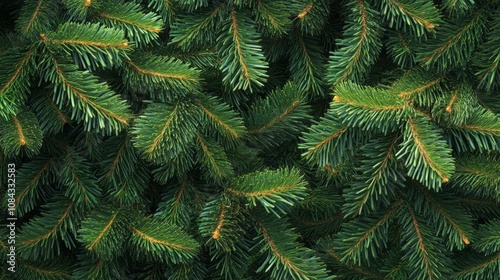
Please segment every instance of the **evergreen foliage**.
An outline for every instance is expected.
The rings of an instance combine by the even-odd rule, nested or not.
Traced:
[[[450,279],[469,280],[500,279],[500,23],[499,0],[171,0],[29,0],[0,2],[0,180],[3,210],[8,208],[7,165],[16,164],[16,273],[7,270],[7,211],[2,211],[1,279],[358,279]]]

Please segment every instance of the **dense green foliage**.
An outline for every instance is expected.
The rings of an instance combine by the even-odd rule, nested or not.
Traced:
[[[0,1],[0,192],[7,210],[7,166],[16,164],[16,273],[7,272],[8,228],[1,226],[2,279],[285,279],[500,279],[500,1],[493,0],[67,0]],[[3,225],[8,213],[2,211]]]

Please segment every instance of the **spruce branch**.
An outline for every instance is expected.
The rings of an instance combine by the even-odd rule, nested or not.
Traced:
[[[75,241],[77,225],[81,221],[83,212],[76,206],[74,202],[64,197],[60,192],[51,197],[51,201],[41,207],[41,216],[37,216],[31,220],[21,228],[21,233],[18,235],[17,240],[20,256],[25,259],[34,259],[45,260],[60,254],[63,245],[68,248],[75,248]]]
[[[390,223],[403,204],[403,200],[398,200],[392,204],[390,208],[382,209],[370,215],[364,216],[344,224],[341,230],[335,235],[334,246],[340,253],[341,257],[340,261],[359,266],[366,264],[370,264],[370,262],[378,257],[378,251],[386,248],[388,240],[389,221]]]
[[[274,170],[259,171],[234,178],[228,184],[226,191],[227,194],[244,198],[253,206],[257,206],[257,202],[264,207],[265,210],[272,213],[280,218],[280,213],[285,214],[295,205],[306,196],[306,183],[297,169],[280,169]]]
[[[147,108],[142,116],[136,119],[136,123],[132,134],[144,136],[142,137],[134,137],[133,140],[134,145],[143,155],[147,159],[154,162],[161,162],[164,160],[170,160],[189,149],[195,137],[198,124],[197,121],[201,113],[197,107],[185,101],[178,101],[175,103],[166,104],[158,103],[153,103]]]
[[[282,89],[275,90],[264,99],[260,99],[255,102],[245,116],[245,123],[249,133],[248,137],[251,142],[256,142],[268,147],[277,146],[295,137],[302,131],[306,129],[304,123],[310,119],[307,113],[310,108],[305,101],[305,94],[300,91],[295,83],[288,82]]]
[[[196,144],[197,154],[197,162],[201,164],[202,172],[202,176],[205,180],[216,183],[220,183],[226,180],[231,177],[234,173],[233,169],[227,155],[222,147],[218,143],[211,139],[205,138],[197,132],[196,137],[197,146]]]
[[[430,227],[423,221],[421,217],[417,215],[412,207],[407,206],[402,208],[399,215],[399,219],[402,229],[402,250],[404,254],[403,258],[407,260],[411,266],[410,271],[410,277],[416,279],[437,279],[441,277],[446,277],[451,272],[450,267],[450,259],[443,253],[446,251],[443,244],[435,237]]]
[[[360,86],[351,82],[338,84],[335,91],[335,96],[331,104],[332,110],[338,112],[340,121],[351,127],[358,127],[365,130],[369,130],[376,128],[385,134],[396,129],[398,125],[402,122],[405,116],[409,114],[410,109],[407,103],[401,98],[386,91],[375,88]]]
[[[158,99],[164,102],[171,101],[181,96],[185,96],[189,93],[198,91],[200,88],[200,71],[175,58],[171,58],[136,52],[131,56],[131,60],[127,61],[122,75],[126,86],[130,89],[135,92],[148,94],[151,98]]]
[[[124,2],[120,0],[109,0],[99,3],[98,7],[94,12],[97,16],[96,20],[109,27],[118,28],[124,31],[126,36],[139,47],[142,47],[158,39],[159,38],[158,34],[162,31],[164,24],[159,15],[152,12],[145,13],[139,4],[131,2]]]
[[[362,164],[358,169],[359,175],[355,175],[355,180],[350,188],[344,188],[344,192],[343,196],[345,200],[343,207],[343,212],[348,216],[354,216],[373,212],[381,206],[388,206],[395,195],[396,191],[395,187],[403,187],[405,179],[399,170],[397,160],[395,155],[400,137],[397,133],[388,137],[379,137],[372,139],[365,145],[361,148],[366,156],[361,163]]]
[[[43,133],[36,117],[31,111],[24,111],[14,116],[13,114],[8,121],[2,121],[0,124],[0,142],[3,152],[8,157],[18,156],[21,152],[25,153],[29,156],[32,157],[40,153],[40,150],[42,146],[43,138]]]
[[[393,27],[398,30],[402,30],[403,32],[410,31],[416,35],[416,37],[421,37],[425,35],[425,32],[434,32],[436,27],[438,27],[441,20],[438,9],[435,6],[432,1],[397,0],[384,0],[380,1],[376,1],[376,5],[382,15],[384,15],[383,19],[389,23],[389,27]]]
[[[200,108],[203,113],[201,119],[203,123],[207,125],[207,134],[214,136],[220,135],[223,139],[225,144],[231,146],[238,143],[246,132],[242,117],[227,104],[225,102],[214,96],[206,95],[202,95],[200,99],[195,102],[195,105]]]
[[[371,65],[373,65],[380,52],[382,47],[381,36],[383,29],[378,22],[378,12],[371,8],[366,1],[362,0],[350,1],[349,7],[352,11],[349,15],[343,33],[342,39],[337,41],[338,49],[330,54],[327,79],[330,84],[337,84],[341,82],[350,80],[358,82],[366,75]]]
[[[272,216],[267,216],[258,222],[258,229],[260,233],[259,240],[260,245],[262,246],[260,252],[265,253],[266,257],[264,261],[257,271],[266,271],[271,279],[285,279],[289,278],[305,280],[306,279],[332,279],[332,276],[328,276],[324,264],[320,261],[319,257],[315,257],[312,250],[303,246],[296,241],[299,236],[288,228],[286,221]]]
[[[53,176],[55,164],[55,159],[45,154],[43,154],[33,158],[32,162],[24,164],[19,171],[19,175],[17,176],[15,205],[17,205],[16,210],[18,215],[22,216],[34,209],[38,201],[42,201],[48,199],[53,190],[51,186],[53,180]]]
[[[80,71],[75,65],[62,63],[53,57],[47,64],[47,71],[44,78],[54,84],[52,96],[53,100],[61,107],[64,105],[71,105],[71,118],[79,122],[83,122],[86,131],[94,131],[108,134],[117,133],[122,129],[128,126],[128,121],[130,117],[128,113],[128,105],[122,100],[111,90],[107,84],[98,82],[98,78],[87,71]]]
[[[128,232],[126,226],[128,220],[126,215],[122,209],[113,209],[108,206],[99,209],[95,209],[93,213],[82,221],[82,226],[78,232],[78,240],[83,243],[88,252],[96,254],[100,258],[104,260],[112,260],[115,256],[123,254],[125,250],[124,243],[128,236]]]
[[[221,60],[220,70],[224,73],[223,83],[228,86],[233,90],[248,90],[251,92],[262,86],[266,81],[268,76],[266,72],[268,65],[263,53],[262,48],[259,44],[260,36],[253,27],[252,20],[243,12],[238,12],[233,9],[230,13],[229,18],[226,20],[221,33],[217,39],[217,43]]]
[[[165,262],[171,262],[175,264],[186,262],[192,259],[197,253],[199,249],[199,244],[191,237],[175,225],[164,222],[162,222],[155,218],[147,217],[140,217],[129,227],[132,233],[131,242],[137,258],[144,258]]]
[[[58,26],[58,30],[40,34],[42,42],[50,49],[56,51],[61,54],[65,54],[73,57],[78,66],[93,70],[100,68],[106,68],[115,66],[120,64],[120,60],[126,56],[126,51],[130,49],[129,43],[124,36],[124,32],[115,28],[109,28],[97,23],[93,24],[84,24],[68,22]]]
[[[446,35],[432,40],[420,49],[418,57],[421,64],[427,67],[436,68],[440,73],[453,67],[461,66],[471,59],[472,53],[481,41],[482,35],[486,30],[486,17],[487,12],[483,10],[478,10],[464,18],[460,18],[452,22],[443,24],[443,31]]]
[[[22,8],[19,16],[16,22],[16,31],[24,37],[31,39],[35,39],[39,34],[47,31],[52,29],[52,27],[56,24],[58,15],[60,11],[60,7],[56,1],[46,0],[40,0],[36,1],[31,1],[27,2]]]
[[[451,151],[437,129],[425,119],[419,117],[408,119],[404,133],[404,141],[396,155],[397,159],[405,159],[405,165],[408,169],[408,175],[417,180],[429,188],[437,191],[441,189],[441,183],[445,183],[449,181],[455,169],[454,163],[454,159],[451,155]]]
[[[344,158],[353,153],[354,146],[362,142],[361,139],[362,135],[356,131],[341,123],[334,114],[334,111],[330,110],[325,115],[318,123],[310,127],[308,131],[301,136],[302,143],[299,144],[299,148],[303,150],[302,157],[312,164],[316,164],[320,167],[331,166],[335,167],[343,162]]]
[[[26,94],[29,90],[31,77],[33,75],[35,50],[31,49],[25,51],[15,48],[17,49],[9,49],[0,55],[0,63],[2,66],[0,69],[0,117],[6,121],[11,115],[15,115],[20,110],[20,106],[26,98]]]

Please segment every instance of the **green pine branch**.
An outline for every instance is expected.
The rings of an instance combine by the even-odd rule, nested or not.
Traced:
[[[107,84],[99,83],[97,77],[87,71],[80,71],[75,65],[62,63],[55,58],[52,58],[48,66],[47,72],[44,78],[54,84],[52,96],[53,100],[61,107],[71,105],[71,119],[76,120],[78,123],[83,122],[86,131],[94,131],[108,134],[117,133],[122,129],[128,126],[128,122],[130,117],[128,111],[128,105],[122,100],[111,90]]]
[[[380,52],[382,47],[381,36],[383,29],[379,23],[378,13],[370,7],[366,1],[362,0],[358,0],[349,2],[349,8],[353,11],[349,15],[343,32],[342,39],[337,40],[337,50],[330,53],[327,78],[329,83],[336,84],[346,81],[360,81],[366,75],[370,68],[374,63]]]
[[[43,133],[36,117],[31,111],[23,111],[14,116],[13,114],[8,121],[2,121],[0,124],[0,144],[2,147],[4,154],[8,157],[19,156],[21,152],[26,154],[31,157],[39,154],[42,146],[43,138]]]
[[[43,154],[33,158],[33,161],[25,164],[19,169],[16,184],[16,198],[15,196],[16,211],[19,216],[23,216],[27,213],[34,209],[38,202],[48,199],[53,190],[53,187],[51,187],[52,179],[55,169],[55,159],[47,155]]]
[[[390,208],[380,210],[375,213],[352,220],[344,224],[341,230],[335,234],[334,243],[334,248],[339,251],[341,257],[340,261],[346,263],[361,266],[368,264],[379,256],[379,251],[386,248],[388,242],[389,224],[403,204],[402,200],[398,200],[392,204]]]
[[[397,127],[410,112],[410,107],[403,98],[386,91],[371,87],[365,87],[349,82],[337,84],[335,91],[335,96],[331,104],[332,110],[336,111],[341,122],[351,127],[358,127],[365,130],[371,130],[376,128],[385,134],[390,131],[394,131]]]
[[[185,96],[189,93],[198,91],[200,88],[200,71],[175,58],[171,58],[141,53],[134,53],[129,61],[126,62],[126,67],[124,67],[123,78],[125,85],[130,89],[135,92],[148,94],[151,98],[158,99],[164,102],[174,100],[181,96]]]
[[[195,138],[200,112],[192,103],[177,101],[179,102],[168,104],[156,103],[150,104],[141,117],[137,118],[132,134],[144,136],[139,138],[134,136],[133,140],[134,146],[143,154],[145,158],[151,161],[158,162],[171,160],[181,153],[187,150]]]
[[[172,38],[172,42],[182,49],[185,50],[190,50],[192,47],[203,44],[207,45],[211,45],[216,42],[218,27],[219,27],[216,23],[222,12],[222,6],[216,6],[208,9],[201,9],[198,13],[180,15],[172,25],[170,34]]]
[[[272,213],[280,218],[280,213],[285,214],[296,204],[306,196],[307,184],[297,169],[284,169],[259,171],[233,178],[228,184],[225,193],[239,197],[245,198],[251,205],[256,206],[257,202],[264,207],[265,210]]]
[[[158,34],[162,31],[164,24],[159,15],[152,12],[145,13],[139,4],[131,2],[124,2],[120,0],[109,0],[99,3],[97,8],[93,11],[96,15],[96,20],[109,27],[122,29],[131,42],[140,47],[148,44],[158,39],[159,35]]]
[[[56,279],[67,280],[71,279],[72,273],[72,267],[74,264],[69,260],[62,258],[58,257],[40,262],[41,261],[19,260],[18,258],[19,263],[18,267],[15,273],[16,278],[20,279],[33,280],[52,280]]]
[[[402,30],[403,32],[410,31],[416,35],[416,37],[421,37],[425,35],[425,32],[434,32],[436,27],[438,27],[441,20],[439,12],[432,1],[397,0],[381,0],[376,4],[385,21],[387,21],[390,27],[398,30]]]
[[[199,132],[196,135],[197,162],[201,165],[202,171],[202,177],[206,180],[210,182],[219,183],[226,180],[231,177],[235,173],[226,153],[223,148],[223,147],[213,140],[202,136]]]
[[[289,278],[305,280],[306,279],[332,279],[332,276],[328,276],[327,271],[324,264],[320,261],[319,257],[314,257],[314,251],[297,243],[298,235],[289,229],[286,221],[270,216],[266,216],[258,224],[258,229],[260,233],[259,238],[259,242],[261,246],[260,252],[265,253],[265,260],[261,265],[257,271],[266,271],[271,279],[285,279]]]
[[[84,24],[68,22],[58,26],[58,30],[40,34],[42,42],[50,49],[60,54],[65,54],[74,58],[76,63],[80,66],[88,69],[107,68],[119,65],[122,58],[126,56],[126,51],[130,49],[130,45],[124,36],[124,31],[114,28],[109,28],[101,24]]]
[[[75,203],[62,195],[60,192],[51,197],[51,201],[41,207],[41,215],[32,218],[29,222],[23,225],[16,239],[20,257],[26,259],[45,260],[58,256],[63,248],[75,248],[75,243],[77,226],[83,217],[82,209],[77,207]]]
[[[445,238],[446,243],[451,250],[457,249],[461,250],[471,243],[473,236],[472,217],[460,205],[454,196],[443,193],[434,193],[426,189],[418,183],[414,183],[409,193],[409,195],[414,203],[414,208],[416,212],[420,213],[437,228],[437,235]]]
[[[253,143],[255,142],[268,147],[277,146],[293,138],[306,129],[304,123],[311,119],[307,113],[310,109],[304,99],[304,94],[298,89],[296,84],[289,82],[281,89],[275,90],[264,99],[259,99],[254,103],[246,114],[245,119],[245,123],[249,133],[248,138]]]
[[[400,135],[396,134],[389,137],[381,137],[370,140],[367,144],[362,147],[362,150],[367,157],[362,160],[362,164],[358,169],[359,175],[355,175],[355,180],[350,188],[344,188],[344,192],[343,196],[345,200],[343,207],[343,212],[348,216],[354,216],[373,212],[381,206],[388,206],[395,195],[396,191],[395,187],[403,187],[405,179],[401,174],[395,154],[400,140]]]
[[[128,236],[129,235],[126,227],[128,220],[126,215],[122,209],[113,209],[106,205],[105,207],[94,210],[91,214],[82,221],[82,226],[78,232],[78,239],[85,247],[88,253],[96,254],[100,259],[107,260],[111,260],[117,256],[123,254],[125,251],[124,243]]]
[[[285,3],[280,1],[264,0],[258,0],[256,1],[252,1],[253,7],[252,12],[256,19],[256,23],[260,25],[259,31],[262,30],[263,34],[268,35],[272,37],[282,37],[288,32],[287,29],[291,23],[287,12],[289,9]]]
[[[101,189],[97,184],[97,179],[91,171],[91,167],[84,157],[72,150],[68,149],[66,155],[61,159],[59,171],[61,182],[66,188],[65,195],[73,201],[71,202],[78,206],[86,206],[90,208],[93,208],[98,205],[101,194]]]
[[[199,244],[193,238],[176,226],[165,222],[162,222],[157,219],[149,217],[140,217],[129,227],[132,233],[131,242],[135,256],[139,259],[157,260],[163,262],[170,262],[175,264],[187,262],[196,256],[199,250]]]
[[[415,212],[410,206],[406,206],[400,211],[398,219],[402,228],[401,238],[402,244],[402,250],[404,254],[403,258],[409,261],[410,268],[409,274],[411,279],[437,279],[445,277],[451,272],[450,267],[450,260],[445,254],[445,250],[444,246],[434,234],[431,228]]]
[[[440,36],[430,41],[426,44],[422,46],[418,56],[419,62],[428,68],[434,68],[439,72],[443,72],[451,68],[462,66],[470,60],[474,49],[482,42],[482,35],[486,30],[486,21],[487,11],[483,10],[479,10],[471,13],[464,18],[462,17],[452,22],[445,23],[442,28],[443,36]]]
[[[56,134],[62,131],[64,126],[70,122],[70,117],[66,110],[60,109],[56,103],[52,99],[49,91],[42,91],[44,92],[32,93],[31,98],[30,106],[35,114],[39,122],[44,135]]]
[[[58,15],[60,11],[60,6],[54,1],[39,0],[37,1],[30,1],[25,3],[22,8],[19,16],[16,21],[16,30],[21,36],[26,37],[32,39],[38,37],[40,33],[46,32],[47,30],[51,30],[54,25],[56,24]]]
[[[238,12],[233,9],[230,13],[223,26],[222,31],[217,40],[221,62],[220,69],[224,75],[222,80],[224,84],[229,86],[233,90],[248,90],[251,92],[264,85],[268,76],[266,72],[268,65],[263,53],[262,48],[259,44],[260,36],[254,28],[252,20],[243,12]]]
[[[310,163],[319,165],[321,167],[329,166],[335,168],[343,162],[345,158],[353,153],[354,146],[362,142],[362,134],[339,122],[333,110],[330,110],[322,117],[318,123],[310,127],[308,131],[301,136],[302,143],[299,144],[299,148],[303,150],[302,157]]]
[[[33,75],[35,50],[31,49],[24,51],[17,49],[10,49],[0,55],[0,63],[2,66],[0,69],[0,118],[7,120],[11,115],[15,115],[20,109],[21,105],[26,98],[28,90],[29,92],[31,76]]]
[[[399,160],[405,159],[405,165],[408,169],[408,175],[420,182],[430,189],[437,190],[441,190],[441,184],[449,181],[455,169],[454,163],[454,159],[451,154],[452,150],[450,149],[437,128],[430,123],[426,119],[418,117],[419,118],[411,118],[407,121],[404,132],[404,142],[400,144],[401,148],[396,155]]]
[[[207,126],[206,133],[213,136],[221,136],[223,140],[223,145],[232,146],[238,142],[246,132],[242,117],[227,104],[225,102],[214,96],[206,95],[202,95],[200,99],[194,103],[203,111],[201,121]]]

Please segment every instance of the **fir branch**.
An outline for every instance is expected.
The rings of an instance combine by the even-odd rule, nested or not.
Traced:
[[[117,27],[125,31],[126,36],[140,47],[145,45],[159,38],[158,33],[162,32],[163,23],[159,15],[151,12],[147,13],[143,12],[140,5],[132,2],[123,2],[119,0],[108,0],[101,4],[96,12],[98,17],[97,20],[111,27]]]
[[[268,33],[274,37],[281,37],[287,33],[286,26],[289,22],[288,16],[283,12],[287,10],[287,6],[283,3],[279,1],[261,0],[257,0],[256,6],[252,13],[256,16],[256,22],[263,26],[261,29],[266,33]]]
[[[42,146],[43,134],[35,115],[30,111],[25,111],[17,114],[16,116],[12,115],[9,121],[0,123],[0,142],[3,151],[6,156],[13,156],[18,155],[22,152],[24,152],[31,157],[40,153],[40,150]]]
[[[453,202],[455,198],[446,194],[441,194],[441,195],[432,193],[428,190],[424,189],[419,183],[414,184],[414,188],[417,192],[415,196],[411,196],[412,200],[415,201],[415,210],[423,213],[425,217],[434,222],[438,229],[437,234],[444,237],[447,237],[451,249],[457,248],[461,249],[470,244],[470,240],[473,230],[471,221],[472,219],[464,209],[456,206]]]
[[[415,213],[411,207],[408,206],[403,209],[400,219],[402,227],[402,249],[405,253],[404,258],[409,260],[411,266],[410,277],[417,279],[438,279],[447,275],[450,271],[449,266],[450,261],[444,254],[445,248],[433,234],[430,229]]]
[[[162,261],[168,261],[175,264],[187,262],[195,256],[199,249],[199,244],[186,233],[176,226],[166,223],[150,217],[141,217],[130,226],[133,236],[132,234],[131,240],[136,252],[137,257],[145,257],[148,259]],[[163,230],[168,227],[168,231]]]
[[[341,252],[342,257],[341,262],[350,263],[360,266],[366,263],[370,264],[370,260],[377,257],[377,251],[380,249],[384,249],[387,243],[387,235],[389,226],[389,222],[401,207],[403,204],[403,200],[398,200],[392,204],[390,208],[377,211],[377,212],[371,215],[362,217],[344,224],[340,232],[335,237],[335,248],[338,248]],[[377,239],[377,243],[373,241]]]
[[[222,6],[217,6],[213,9],[207,10],[203,10],[203,17],[199,14],[193,14],[181,16],[172,26],[171,32],[172,42],[178,45],[182,50],[188,50],[197,45],[202,44],[212,44],[216,39],[216,25],[216,21],[222,10]]]
[[[302,280],[313,279],[331,279],[331,276],[327,276],[325,266],[319,259],[313,255],[313,251],[296,243],[298,235],[287,229],[286,222],[268,217],[264,217],[258,224],[258,228],[261,234],[262,243],[264,243],[260,252],[267,252],[268,256],[257,271],[271,271],[270,275],[272,279],[285,279],[291,277]],[[288,244],[296,244],[291,246]]]
[[[124,214],[124,209],[113,209],[108,206],[105,206],[100,209],[96,209],[93,213],[82,222],[82,226],[78,232],[78,240],[82,242],[89,253],[93,253],[103,260],[112,260],[114,256],[122,254],[125,250],[124,246],[124,242],[128,236],[126,229],[126,224],[128,220]]]
[[[42,216],[38,216],[32,219],[22,227],[21,233],[16,241],[18,242],[20,254],[25,258],[46,260],[55,256],[60,249],[62,244],[69,248],[74,247],[74,238],[76,234],[77,225],[82,218],[82,214],[76,207],[75,203],[62,196],[60,192],[52,197],[52,201],[41,207]],[[61,244],[60,240],[64,241]]]
[[[233,168],[223,148],[214,141],[210,139],[205,139],[197,132],[196,137],[197,143],[199,144],[197,149],[199,154],[198,158],[198,162],[202,165],[203,176],[206,180],[216,182],[214,183],[219,183],[228,178],[234,173]]]
[[[68,22],[59,26],[58,30],[40,34],[42,42],[50,49],[69,56],[73,55],[76,62],[81,67],[93,70],[100,68],[107,68],[119,65],[122,58],[126,57],[126,53],[130,48],[128,41],[125,39],[123,31],[115,28],[109,28],[97,23],[93,24],[83,24]]]
[[[200,88],[200,71],[181,61],[175,58],[170,58],[141,53],[135,53],[128,62],[124,69],[123,76],[126,86],[136,92],[148,94],[151,98],[155,98],[164,102],[173,100],[190,92],[197,92]]]
[[[147,137],[133,138],[134,146],[149,160],[157,162],[161,162],[165,160],[170,160],[190,149],[195,136],[198,124],[197,121],[200,115],[199,109],[190,103],[179,101],[175,103],[165,104],[155,103],[150,105],[145,111],[142,117],[136,120],[136,124],[132,131],[136,135],[143,135]]]
[[[259,39],[259,34],[253,28],[251,19],[243,13],[239,14],[234,9],[231,10],[229,19],[227,19],[222,32],[217,39],[221,61],[220,69],[224,74],[223,82],[234,90],[248,90],[252,92],[258,87],[262,87],[268,76],[266,73],[268,66],[262,51],[262,47],[258,45]]]
[[[24,164],[22,168],[18,171],[20,172],[17,178],[15,204],[17,205],[16,209],[17,213],[21,216],[34,209],[37,200],[46,199],[52,190],[49,183],[50,181],[51,168],[53,168],[54,158],[41,155],[34,158],[32,162]],[[44,188],[40,187],[44,184]]]
[[[335,96],[331,104],[332,110],[339,112],[339,120],[349,126],[362,128],[366,130],[376,128],[385,134],[390,131],[394,131],[407,115],[410,110],[409,106],[403,99],[388,92],[376,88],[359,86],[350,82],[340,84],[336,87]]]
[[[335,111],[331,110],[326,113],[324,117],[320,119],[320,122],[310,127],[309,131],[303,134],[301,138],[302,142],[299,144],[299,148],[303,150],[302,157],[311,163],[317,164],[321,167],[324,167],[328,165],[335,167],[343,162],[345,158],[353,153],[354,146],[363,142],[364,135],[342,123],[338,119],[334,114]]]
[[[51,29],[56,22],[57,17],[60,9],[58,3],[53,1],[47,0],[39,0],[37,1],[33,1],[27,2],[21,9],[19,17],[16,22],[16,29],[21,36],[33,39],[39,34]]]
[[[52,134],[56,134],[62,130],[65,124],[70,123],[70,118],[65,111],[59,109],[57,105],[52,99],[48,91],[44,91],[38,94],[33,94],[33,98],[30,105],[35,113],[40,123],[40,126],[44,134],[45,135]]]
[[[324,252],[327,256],[332,258],[338,265],[340,269],[339,273],[344,271],[341,270],[346,270],[350,272],[354,272],[357,275],[364,277],[370,277],[370,279],[386,280],[388,278],[378,272],[371,271],[364,266],[355,265],[351,263],[345,262],[341,260],[343,258],[339,254],[334,248],[334,243],[332,237],[329,236],[321,239],[317,242],[316,246],[320,251]],[[343,272],[338,274],[345,275]]]
[[[298,87],[299,91],[310,92],[316,96],[324,96],[324,82],[323,78],[325,74],[325,69],[324,64],[325,58],[323,57],[322,50],[318,47],[318,43],[314,37],[309,37],[303,36],[298,32],[294,31],[291,36],[291,47],[290,51],[293,55],[290,56],[290,69],[293,74],[293,78]]]
[[[303,4],[300,8],[299,12],[294,20],[295,25],[299,28],[302,33],[310,35],[318,35],[323,29],[330,13],[330,9],[329,2],[324,0],[311,0],[309,1],[300,1],[306,3],[297,3],[298,5]]]
[[[124,127],[128,126],[128,107],[124,101],[119,99],[118,97],[106,84],[98,83],[97,77],[87,72],[79,71],[75,65],[63,64],[53,58],[48,72],[45,78],[55,84],[54,87],[53,98],[59,106],[66,104],[73,104],[77,106],[72,106],[72,119],[76,119],[79,122],[84,121],[86,131],[108,132],[107,133],[115,132],[116,133]]]
[[[367,158],[363,159],[361,167],[357,168],[361,174],[356,176],[351,188],[345,188],[343,196],[345,200],[343,207],[343,212],[347,215],[359,215],[373,211],[380,207],[379,205],[388,206],[390,203],[390,199],[395,193],[394,187],[402,186],[405,179],[397,169],[398,167],[395,155],[400,136],[396,134],[389,137],[382,137],[369,141],[362,149]]]
[[[443,83],[446,77],[442,74],[437,74],[432,71],[427,70],[417,67],[408,71],[400,78],[394,82],[388,91],[410,102],[414,100],[419,104],[426,106],[432,106],[438,97],[437,94],[447,89],[443,87]]]
[[[484,33],[486,29],[485,20],[485,10],[479,10],[467,18],[463,25],[464,19],[460,19],[453,23],[448,23],[449,27],[446,27],[445,31],[450,35],[446,36],[443,36],[432,41],[425,45],[425,49],[422,49],[419,55],[419,60],[421,61],[422,65],[436,67],[440,73],[451,67],[459,66],[467,62],[470,58],[475,47],[480,43],[481,37],[480,35]]]
[[[364,0],[352,1],[352,6],[353,13],[349,15],[348,22],[345,27],[343,34],[343,39],[337,42],[338,48],[335,52],[330,53],[328,81],[332,84],[337,84],[349,80],[357,81],[361,80],[368,71],[370,66],[374,63],[376,58],[381,50],[382,45],[381,38],[382,27],[377,22],[377,18],[378,14],[368,6]]]
[[[253,206],[257,206],[257,202],[262,205],[267,212],[271,212],[279,217],[278,211],[285,214],[289,211],[292,206],[296,204],[306,196],[306,183],[300,174],[297,169],[279,169],[273,170],[259,171],[235,178],[230,181],[226,190],[228,194],[246,198]]]
[[[378,3],[378,6],[384,16],[384,19],[388,21],[390,27],[395,27],[396,29],[405,31],[409,30],[415,33],[417,37],[425,36],[424,31],[434,31],[435,27],[439,26],[440,18],[438,10],[431,1],[420,1],[418,2],[410,0],[383,0]]]
[[[307,112],[310,107],[305,103],[304,96],[294,83],[289,82],[281,89],[275,90],[264,99],[257,100],[246,114],[245,118],[245,122],[248,129],[250,141],[260,143],[268,147],[272,147],[277,146],[286,141],[288,141],[306,128],[304,124],[309,118]]]
[[[68,148],[67,152],[61,162],[61,168],[60,173],[62,178],[62,182],[67,188],[65,193],[77,206],[84,205],[92,209],[93,207],[97,206],[101,194],[101,190],[97,184],[97,181],[94,175],[91,171],[91,167],[84,157]]]
[[[408,176],[416,179],[429,188],[439,190],[442,182],[448,182],[454,170],[454,159],[451,155],[451,150],[439,133],[433,126],[429,124],[427,120],[419,118],[410,118],[407,123],[404,135],[404,141],[401,145],[401,149],[396,155],[398,159],[406,158],[405,164],[408,169]]]
[[[206,95],[202,95],[200,99],[195,102],[195,105],[199,107],[203,112],[202,119],[209,127],[206,132],[210,135],[219,135],[223,137],[225,144],[236,144],[242,138],[246,131],[243,123],[243,119],[227,104],[223,101],[214,96]]]
[[[23,104],[30,86],[30,80],[33,73],[34,63],[35,50],[31,49],[24,51],[17,49],[10,49],[0,55],[0,63],[2,66],[0,69],[0,117],[5,120],[9,119],[11,115],[15,115],[20,109],[20,104]]]
[[[453,279],[463,280],[470,279],[482,279],[480,278],[489,279],[494,279],[500,276],[500,272],[498,270],[498,266],[500,262],[500,252],[497,253],[486,256],[482,255],[473,255],[469,256],[465,261],[465,263],[462,259],[459,263],[459,270],[453,274]]]

